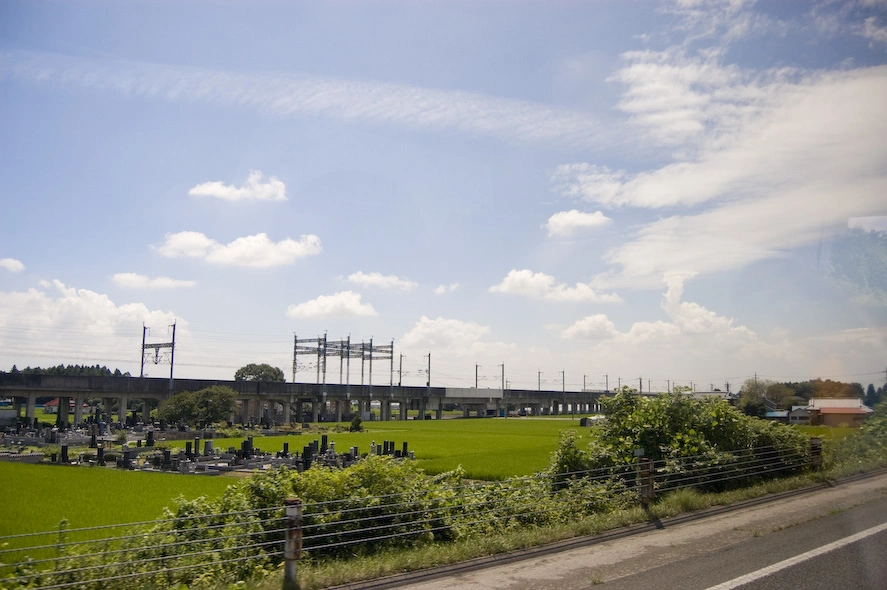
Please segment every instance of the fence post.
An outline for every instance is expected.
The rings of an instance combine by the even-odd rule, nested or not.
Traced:
[[[654,498],[654,493],[652,461],[646,457],[638,457],[637,462],[637,480],[639,488],[639,493],[641,504],[646,511]]]
[[[815,437],[810,439],[811,466],[814,471],[820,470],[822,465],[822,438]]]
[[[299,590],[299,585],[297,577],[297,565],[301,556],[302,542],[302,501],[297,498],[287,498],[285,502],[286,518],[286,534],[284,552],[285,563],[283,585],[283,590]]]

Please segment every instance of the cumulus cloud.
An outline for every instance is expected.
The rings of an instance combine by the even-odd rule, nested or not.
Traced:
[[[2,258],[0,261],[0,268],[4,268],[11,272],[15,273],[20,272],[25,269],[25,265],[18,260],[11,258]]]
[[[563,283],[558,284],[553,276],[542,273],[538,273],[527,269],[520,270],[512,269],[500,283],[489,288],[490,293],[497,293],[512,294],[551,301],[574,302],[618,302],[622,300],[617,294],[598,294],[589,284],[579,283],[571,287]]]
[[[400,278],[394,275],[383,275],[377,272],[366,273],[359,271],[349,275],[347,278],[348,282],[367,287],[376,287],[386,289],[397,289],[403,291],[408,291],[416,288],[418,284],[412,281]]]
[[[166,235],[164,244],[156,248],[163,256],[171,258],[185,257],[202,259],[214,264],[263,268],[267,268],[289,264],[300,258],[318,254],[322,251],[320,239],[315,235],[302,235],[298,241],[289,238],[278,242],[271,241],[265,233],[238,238],[227,244],[222,244],[199,232],[185,231]]]
[[[135,273],[115,273],[112,278],[113,282],[117,285],[124,288],[143,289],[165,289],[190,288],[196,285],[196,281],[174,279],[166,277],[158,277],[152,278]]]
[[[374,316],[379,315],[372,305],[361,301],[361,295],[348,290],[327,296],[320,296],[315,299],[298,304],[289,305],[286,312],[287,317],[295,319],[301,319],[325,317]]]
[[[608,319],[606,315],[602,314],[594,314],[596,315],[587,316],[577,321],[562,332],[562,337],[572,339],[578,339],[593,340],[610,338],[617,335],[618,332],[613,322]]]
[[[287,200],[285,186],[283,182],[272,176],[267,183],[262,183],[263,175],[261,171],[251,170],[244,186],[238,187],[226,185],[219,181],[212,181],[199,184],[189,190],[189,196],[209,197],[232,201],[245,200],[258,200],[281,201]]]
[[[574,209],[569,211],[558,212],[551,216],[543,226],[548,232],[548,237],[561,237],[573,235],[579,229],[600,227],[611,222],[611,219],[605,216],[599,211],[592,213],[582,212]]]
[[[149,309],[144,303],[136,302],[117,304],[106,295],[91,290],[71,287],[57,280],[40,282],[40,288],[31,288],[24,292],[0,292],[0,344],[9,354],[10,363],[14,360],[20,368],[29,364],[33,366],[61,363],[122,363],[121,370],[133,369],[138,372],[138,348],[141,341],[143,324],[160,329],[177,322],[177,338],[189,339],[190,334],[187,321],[171,312]]]
[[[682,301],[684,281],[692,276],[687,274],[673,274],[666,277],[667,288],[661,303],[661,308],[671,321],[635,321],[626,332],[619,332],[614,323],[603,313],[581,318],[560,333],[564,339],[593,340],[604,340],[607,344],[627,350],[636,345],[664,351],[671,350],[693,351],[693,355],[727,355],[739,352],[750,353],[759,353],[768,347],[754,332],[741,325],[737,325],[734,319],[722,316],[694,302]]]
[[[439,347],[446,348],[454,346],[470,346],[490,333],[490,328],[476,323],[439,317],[433,320],[423,315],[412,329],[405,334],[401,340],[405,346]]]
[[[453,292],[459,288],[459,283],[457,282],[447,284],[441,284],[436,287],[433,291],[435,295],[442,295]]]

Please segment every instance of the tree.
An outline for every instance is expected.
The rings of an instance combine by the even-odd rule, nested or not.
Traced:
[[[794,391],[785,384],[783,383],[773,383],[768,386],[766,392],[766,397],[774,402],[778,408],[789,409],[794,400]]]
[[[882,401],[884,392],[884,388],[880,387],[876,390],[873,384],[869,384],[866,393],[864,400],[866,406],[873,407]]]
[[[234,381],[250,381],[273,382],[284,382],[285,378],[283,370],[265,363],[261,364],[251,363],[242,367],[235,372]]]
[[[201,426],[211,423],[228,420],[235,409],[237,395],[235,391],[225,386],[213,386],[194,392],[181,392],[161,402],[158,408],[158,417],[168,422],[183,422],[190,425]]]
[[[738,404],[738,408],[745,414],[753,416],[763,417],[767,411],[764,401],[767,390],[774,383],[764,379],[747,379],[744,383],[741,390]]]

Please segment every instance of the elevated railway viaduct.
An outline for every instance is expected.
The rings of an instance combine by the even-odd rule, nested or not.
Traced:
[[[315,422],[322,420],[339,421],[356,403],[360,412],[369,412],[372,405],[378,404],[380,420],[407,419],[407,409],[419,410],[419,420],[431,414],[439,420],[445,407],[459,406],[467,418],[472,411],[481,416],[491,412],[498,416],[509,407],[523,410],[532,415],[597,412],[601,396],[609,395],[607,391],[562,391],[425,387],[389,385],[354,385],[125,377],[62,376],[1,373],[0,378],[0,397],[12,398],[18,416],[24,408],[26,418],[34,420],[37,398],[59,398],[59,410],[66,421],[70,403],[73,399],[73,424],[80,424],[83,420],[83,403],[88,399],[100,398],[105,400],[105,411],[109,410],[112,400],[117,400],[120,416],[127,416],[130,400],[140,400],[150,409],[178,392],[195,391],[218,385],[229,387],[237,393],[238,409],[233,421],[259,422],[263,417],[286,423],[303,421],[308,417]]]

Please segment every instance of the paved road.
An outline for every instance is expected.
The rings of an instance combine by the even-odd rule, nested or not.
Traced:
[[[650,588],[657,590],[726,590],[737,586],[747,590],[795,589],[887,589],[887,524],[879,531],[870,529],[887,522],[887,475],[881,475],[795,496],[687,522],[664,521],[662,529],[582,547],[459,573],[440,572],[437,577],[389,587],[413,590],[576,590],[603,588],[615,590]],[[859,540],[847,538],[863,531],[871,533]],[[832,543],[837,545],[827,551],[818,549]],[[754,574],[770,566],[767,575]],[[752,580],[741,576],[761,576]]]

